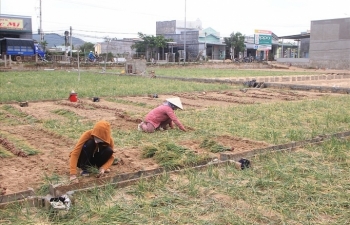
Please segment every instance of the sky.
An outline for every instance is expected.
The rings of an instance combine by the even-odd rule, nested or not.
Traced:
[[[184,20],[191,21],[200,20],[204,29],[210,27],[220,33],[220,37],[228,37],[232,33],[240,32],[244,35],[253,35],[255,30],[268,30],[280,36],[299,34],[310,30],[311,21],[350,17],[350,0],[263,0],[250,0],[246,1],[228,0],[215,1],[201,0],[94,0],[0,0],[0,14],[12,14],[32,17],[32,28],[35,33],[40,27],[40,11],[41,13],[42,29],[44,33],[56,33],[62,35],[72,27],[72,33],[74,37],[81,38],[86,41],[102,41],[96,38],[136,38],[138,32],[149,35],[156,35],[156,21]]]

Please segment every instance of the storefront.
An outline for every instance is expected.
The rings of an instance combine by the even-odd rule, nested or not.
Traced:
[[[23,16],[0,14],[0,38],[6,38],[4,37],[11,38],[19,38],[32,39],[32,21],[31,17]]]

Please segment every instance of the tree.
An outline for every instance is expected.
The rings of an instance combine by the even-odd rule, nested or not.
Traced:
[[[41,47],[42,46],[44,51],[46,51],[46,46],[47,48],[48,43],[45,39],[44,41],[40,42]]]
[[[237,57],[239,52],[243,52],[245,50],[245,46],[244,41],[245,37],[239,32],[234,33],[233,31],[228,38],[224,38],[224,42],[225,42],[227,48],[232,48],[234,56],[233,54],[234,59],[235,58]]]
[[[153,53],[155,50],[155,48],[162,48],[166,47],[167,43],[168,42],[173,40],[169,39],[163,38],[165,37],[161,35],[155,36],[151,35],[153,36],[146,35],[140,32],[138,33],[139,37],[143,40],[137,42],[131,46],[132,49],[136,49],[137,52],[145,52],[147,60],[148,60],[148,52],[151,51],[151,58],[153,57]]]
[[[151,36],[146,35],[140,32],[139,31],[138,36],[143,40],[137,42],[131,46],[132,49],[136,49],[137,52],[145,52],[146,56],[146,60],[148,61],[148,51],[154,47],[154,39],[155,39],[153,35]],[[152,58],[152,54],[151,52],[151,56]]]
[[[167,45],[167,41],[168,42],[173,40],[165,39],[165,37],[161,35],[157,36],[156,35],[155,42],[156,47],[161,48],[162,48],[162,54],[164,57],[164,49]]]
[[[87,52],[91,51],[95,52],[95,48],[93,43],[89,42],[88,42],[84,43],[84,44],[80,46],[79,50],[83,52]]]
[[[113,61],[114,56],[113,53],[109,52],[107,53],[109,54],[103,53],[102,52],[99,56],[99,58],[100,58],[104,61],[108,62]],[[107,54],[107,59],[106,57]]]

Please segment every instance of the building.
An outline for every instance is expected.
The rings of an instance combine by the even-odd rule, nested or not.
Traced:
[[[315,21],[311,21],[310,49],[309,51],[310,61],[310,66],[318,68],[341,69],[350,69],[350,18],[342,18],[338,19],[320,20]]]
[[[211,60],[224,60],[226,57],[226,53],[225,48],[226,50],[226,45],[222,40],[220,36],[220,35],[221,34],[210,27],[199,32],[199,35],[198,42],[202,44],[204,43],[203,56],[208,59]]]
[[[278,37],[281,39],[291,39],[297,41],[298,45],[297,58],[282,57],[277,59],[278,62],[291,64],[297,66],[317,68],[339,69],[346,70],[350,69],[350,18],[341,18],[337,19],[334,19],[311,21],[311,32],[302,32],[301,34]]]
[[[300,34],[294,35],[283,36],[279,37],[281,43],[277,58],[309,58],[310,35],[310,30],[306,32],[301,32]],[[285,43],[284,39],[285,40],[289,40],[289,42]],[[294,40],[291,43],[290,40]]]
[[[136,56],[135,55],[137,54],[135,50],[131,48],[132,45],[136,43],[136,41],[140,41],[140,39],[136,38],[125,38],[120,40],[116,39],[112,39],[109,41],[101,42],[96,44],[95,46],[95,50],[98,54],[111,53],[118,58],[133,58],[131,57],[140,58]]]
[[[183,61],[185,56],[187,61],[197,61],[203,59],[217,60],[221,60],[225,59],[225,45],[222,41],[218,32],[211,28],[203,29],[201,21],[198,19],[195,21],[183,21],[179,20],[165,21],[156,21],[156,35],[161,35],[168,39],[174,40],[168,44],[169,45],[165,52],[169,54],[169,61]],[[183,53],[186,49],[186,54]]]
[[[0,17],[0,38],[5,38],[3,37],[11,38],[15,38],[32,39],[32,21],[31,17],[14,15],[1,14]]]
[[[245,36],[245,51],[241,57],[252,57],[257,60],[259,61],[268,60],[273,60],[281,54],[281,48],[280,50],[281,44],[277,35],[270,31],[267,31],[263,30],[264,34],[259,34],[262,36],[267,36],[270,42],[263,44],[257,43],[260,41],[256,40],[256,38],[257,33],[256,32],[263,31],[261,30],[255,30],[255,34],[250,36]]]

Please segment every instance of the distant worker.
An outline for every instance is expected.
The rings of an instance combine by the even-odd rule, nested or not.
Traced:
[[[174,128],[173,123],[175,123],[182,131],[186,131],[185,127],[184,127],[178,119],[174,112],[174,110],[181,109],[182,111],[183,107],[180,98],[176,97],[174,98],[169,98],[161,105],[155,108],[148,113],[145,118],[143,122],[141,122],[138,126],[138,130],[143,131],[148,133],[152,133],[159,129],[167,130],[169,125],[169,128]]]
[[[94,125],[93,129],[84,132],[81,136],[74,148],[69,155],[70,159],[70,181],[77,179],[77,167],[82,169],[81,176],[89,176],[89,167],[97,167],[99,171],[98,177],[102,176],[105,172],[109,172],[109,167],[113,164],[114,158],[113,154],[114,142],[112,137],[111,132],[110,124],[106,121],[101,120]]]
[[[93,52],[94,51],[90,51],[88,57],[89,61],[94,62],[95,62],[96,57]]]

